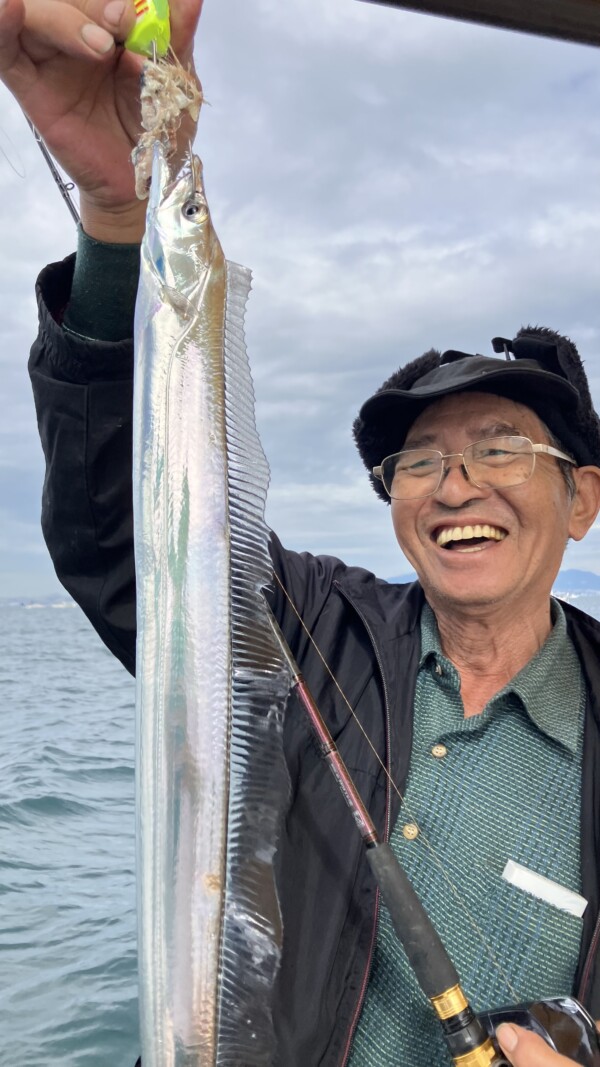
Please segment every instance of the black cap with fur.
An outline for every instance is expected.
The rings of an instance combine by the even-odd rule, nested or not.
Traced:
[[[442,353],[433,349],[396,371],[362,407],[352,427],[355,441],[377,494],[389,504],[389,498],[381,482],[372,476],[371,470],[386,457],[402,448],[409,428],[421,412],[436,399],[454,392],[483,391],[515,400],[534,410],[567,451],[581,465],[600,465],[600,419],[594,409],[583,364],[575,346],[569,339],[543,327],[526,327],[521,329],[513,340],[494,338],[493,345],[495,352],[512,353],[512,359],[487,357],[452,351]]]

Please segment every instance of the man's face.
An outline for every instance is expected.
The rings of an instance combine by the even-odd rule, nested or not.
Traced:
[[[476,606],[542,602],[550,593],[569,536],[581,536],[572,519],[572,507],[566,484],[556,460],[544,454],[537,454],[533,476],[524,484],[508,489],[477,488],[467,480],[460,466],[451,466],[435,495],[415,500],[392,500],[392,517],[397,540],[416,571],[430,601],[441,600],[455,604]],[[471,442],[508,434],[527,436],[534,443],[550,443],[539,419],[531,409],[507,399],[482,393],[463,393],[449,396],[430,405],[412,425],[403,448],[430,447],[447,454],[459,453]],[[489,535],[480,539],[458,539],[458,532],[472,534],[466,527],[490,527]]]

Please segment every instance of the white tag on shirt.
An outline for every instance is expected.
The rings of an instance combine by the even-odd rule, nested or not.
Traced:
[[[582,917],[588,903],[585,898],[560,884],[534,872],[514,861],[509,859],[502,874],[503,879],[527,893],[567,913],[578,917]]]

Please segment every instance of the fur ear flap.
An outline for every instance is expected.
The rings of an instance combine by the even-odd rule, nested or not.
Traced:
[[[397,370],[383,384],[377,392],[393,389],[410,389],[416,381],[432,370],[440,366],[442,355],[440,351],[433,348]]]
[[[579,392],[579,401],[576,415],[572,429],[572,434],[568,432],[563,443],[581,466],[591,464],[600,466],[600,419],[595,410],[582,360],[574,343],[567,337],[559,334],[546,327],[534,326],[525,326],[518,331],[515,340],[531,338],[548,342],[555,345],[560,370],[564,376]]]

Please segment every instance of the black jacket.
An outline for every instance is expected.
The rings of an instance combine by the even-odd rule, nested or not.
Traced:
[[[63,332],[54,320],[68,299],[72,265],[68,261],[46,269],[40,279],[40,333],[31,353],[30,368],[46,465],[42,514],[43,531],[60,580],[82,607],[109,648],[132,673],[135,653],[135,595],[131,503],[131,343],[81,342]],[[292,789],[278,853],[278,881],[283,915],[284,956],[277,989],[278,1067],[341,1067],[346,1061],[368,979],[376,927],[378,900],[357,830],[323,762],[302,709],[292,700],[286,714],[284,741]],[[424,596],[418,584],[395,587],[336,559],[286,552],[274,536],[272,552],[276,570],[397,786],[403,791],[410,761],[413,701],[420,650],[419,616]],[[583,893],[588,901],[575,991],[596,1017],[600,1016],[599,918],[600,822],[600,624],[565,603],[569,631],[585,672],[588,694],[586,718],[581,820]],[[399,800],[283,595],[276,591],[272,598],[277,617],[381,836],[388,837],[398,813]]]

